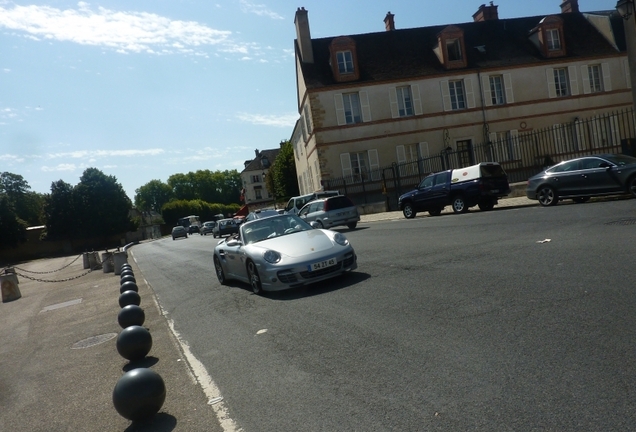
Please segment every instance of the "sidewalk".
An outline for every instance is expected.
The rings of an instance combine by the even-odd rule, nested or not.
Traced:
[[[15,266],[22,298],[0,304],[0,324],[3,329],[0,340],[0,431],[57,431],[146,431],[150,432],[191,431],[222,431],[213,405],[208,404],[208,398],[195,379],[166,319],[161,313],[150,287],[145,282],[129,251],[129,262],[133,268],[146,318],[143,326],[149,329],[153,344],[148,356],[134,366],[150,367],[162,377],[166,386],[166,398],[162,408],[148,423],[133,423],[118,414],[112,402],[113,389],[121,376],[133,366],[116,349],[116,338],[122,328],[118,325],[120,276],[98,270],[84,271],[82,256],[38,260]]]
[[[119,355],[116,348],[116,338],[122,328],[118,325],[120,276],[100,270],[84,270],[82,256],[42,259],[15,266],[22,298],[0,305],[0,324],[4,330],[0,336],[0,431],[56,432],[61,431],[136,431],[169,432],[176,431],[211,432],[236,430],[229,419],[221,428],[218,418],[226,418],[222,404],[208,404],[214,397],[207,382],[199,383],[166,319],[155,300],[151,287],[147,285],[134,260],[134,245],[129,252],[128,261],[133,268],[146,318],[144,324],[151,334],[154,345],[145,360],[133,365]],[[112,392],[119,378],[134,366],[150,367],[162,377],[166,385],[166,399],[161,410],[148,423],[133,423],[117,414],[112,401]],[[405,218],[400,211],[361,216],[361,223]],[[524,197],[502,199],[495,208],[539,205]],[[422,213],[417,217],[427,217],[427,213]],[[443,213],[453,212],[449,207]]]

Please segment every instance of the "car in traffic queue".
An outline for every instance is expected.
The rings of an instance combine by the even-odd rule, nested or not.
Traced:
[[[246,222],[240,226],[239,233],[220,241],[214,249],[214,267],[220,284],[226,284],[229,279],[237,280],[250,284],[252,291],[257,294],[261,294],[265,291],[279,291],[325,280],[356,269],[357,265],[357,258],[353,248],[344,234],[334,231],[315,228],[294,214],[283,214]]]
[[[186,238],[188,237],[188,233],[185,227],[179,225],[172,228],[172,239],[174,240],[177,238],[181,237]]]
[[[218,220],[213,229],[213,237],[221,237],[232,234],[238,233],[239,226],[235,220],[231,218],[226,219]]]
[[[341,195],[313,200],[302,207],[298,214],[299,217],[309,223],[314,222],[321,228],[330,228],[338,226],[346,226],[350,229],[355,229],[360,220],[360,216],[357,207],[347,196]]]
[[[200,234],[205,236],[205,235],[213,233],[213,229],[216,224],[216,221],[208,221],[203,223],[202,228],[201,226]]]
[[[526,194],[527,198],[538,201],[543,206],[554,206],[562,199],[571,199],[579,203],[585,202],[592,197],[598,196],[622,194],[630,194],[636,197],[636,157],[620,154],[601,154],[576,158],[563,161],[529,178],[527,183]]]
[[[280,214],[278,210],[270,209],[258,209],[252,212],[251,212],[246,216],[245,221],[246,222],[267,217],[274,216]]]
[[[197,233],[201,234],[200,229],[201,228],[197,225],[191,225],[187,228],[188,234],[193,235],[191,234]]]

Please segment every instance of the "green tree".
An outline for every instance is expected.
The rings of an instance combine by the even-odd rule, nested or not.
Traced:
[[[236,170],[218,171],[214,172],[207,170],[200,170],[195,172],[190,172],[186,174],[176,174],[172,175],[168,178],[167,183],[172,189],[175,200],[183,200],[187,201],[200,199],[207,202],[224,204],[239,203],[240,190],[241,186],[240,173]]]
[[[26,241],[26,232],[27,224],[17,217],[16,213],[9,198],[5,193],[0,196],[0,234],[0,248],[4,249],[17,247],[19,243]]]
[[[282,198],[287,199],[290,197],[299,195],[299,191],[297,179],[295,161],[293,147],[290,141],[282,141],[280,145],[280,150],[273,164],[268,173],[266,180],[266,186],[270,192],[273,192],[278,199]]]
[[[77,213],[76,215],[73,194],[73,186],[61,180],[51,183],[51,193],[45,196],[44,203],[44,215],[46,226],[47,239],[54,240],[68,238],[72,238],[77,236]]]
[[[167,184],[159,180],[152,180],[136,190],[135,201],[135,206],[142,211],[153,211],[160,213],[162,207],[172,199],[173,199],[174,195],[172,188]]]
[[[86,238],[98,236],[108,236],[136,229],[129,215],[132,204],[121,185],[114,176],[108,176],[96,168],[88,168],[83,173],[78,184],[73,190],[73,198],[77,216],[78,230],[81,235]]]
[[[18,217],[30,225],[41,225],[43,221],[43,209],[44,199],[43,195],[31,191],[27,181],[20,175],[7,172],[0,173],[0,193],[5,195]]]

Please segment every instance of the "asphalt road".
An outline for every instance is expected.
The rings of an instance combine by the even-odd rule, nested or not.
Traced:
[[[215,238],[196,236],[174,241],[169,238],[133,247],[133,256],[182,341],[203,365],[221,391],[228,413],[244,431],[349,431],[492,430],[619,431],[632,430],[635,424],[636,364],[633,353],[636,328],[636,276],[632,269],[635,252],[636,199],[551,207],[532,207],[361,224],[355,231],[344,230],[357,251],[358,271],[330,282],[265,297],[253,295],[247,285],[220,286],[214,274],[211,257]]]

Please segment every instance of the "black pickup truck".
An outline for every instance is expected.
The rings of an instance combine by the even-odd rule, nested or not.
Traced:
[[[469,207],[478,205],[481,210],[491,210],[497,203],[499,198],[510,194],[510,188],[506,174],[502,167],[496,162],[485,162],[465,168],[444,171],[428,175],[420,183],[416,189],[400,196],[398,200],[399,208],[406,218],[414,218],[417,212],[428,211],[431,216],[438,216],[447,205],[451,205],[455,213],[462,213],[467,211]]]

